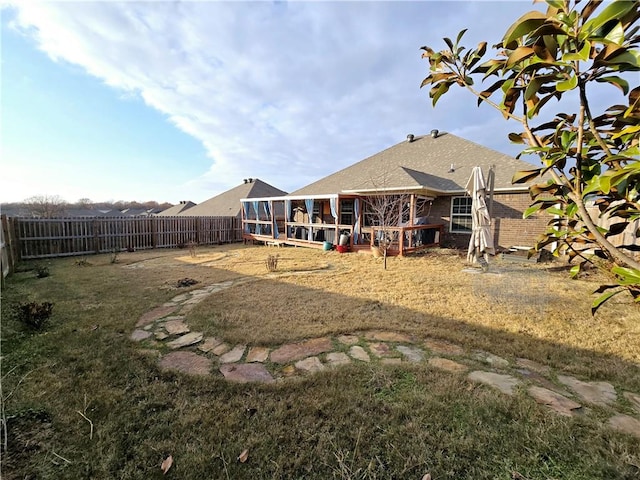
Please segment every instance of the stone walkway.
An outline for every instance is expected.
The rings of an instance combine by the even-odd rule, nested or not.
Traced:
[[[148,312],[139,319],[130,338],[158,355],[160,368],[195,375],[211,375],[215,368],[228,381],[241,383],[252,382],[268,383],[279,382],[352,363],[419,364],[455,375],[465,375],[469,381],[484,384],[507,395],[522,391],[557,414],[568,416],[589,415],[593,406],[602,407],[610,414],[606,425],[615,430],[640,437],[640,394],[627,391],[618,391],[609,382],[586,382],[570,376],[554,374],[549,367],[519,357],[513,362],[487,352],[467,352],[461,346],[432,339],[420,340],[399,332],[383,331],[356,332],[348,335],[315,338],[271,348],[261,346],[231,345],[216,337],[206,337],[200,332],[193,332],[185,322],[185,315],[197,304],[212,294],[250,280],[244,278],[211,285],[175,296],[172,300]]]

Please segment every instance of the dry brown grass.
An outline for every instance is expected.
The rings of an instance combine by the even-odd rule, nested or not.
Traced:
[[[229,249],[228,254],[209,260],[205,253],[199,258],[200,262],[228,275],[232,272],[253,279],[250,283],[215,294],[192,311],[189,321],[195,327],[235,342],[270,345],[316,336],[374,329],[391,329],[411,333],[419,338],[434,337],[459,343],[469,350],[482,349],[509,356],[522,356],[586,374],[617,369],[618,362],[640,365],[640,311],[629,299],[621,296],[603,307],[595,318],[590,315],[591,293],[603,279],[594,273],[580,280],[569,280],[567,272],[540,265],[504,263],[495,258],[488,274],[465,273],[466,261],[458,252],[443,250],[402,258],[390,258],[388,271],[383,270],[379,260],[364,254],[343,254],[300,248],[281,248],[278,272],[269,274],[264,266],[264,259],[273,251],[261,246]]]
[[[156,357],[128,338],[139,316],[182,292],[230,279],[245,282],[211,296],[189,313],[188,325],[236,343],[275,344],[313,336],[375,328],[409,332],[419,338],[436,337],[457,342],[469,352],[479,348],[510,358],[520,356],[543,362],[581,377],[612,381],[618,391],[640,391],[638,309],[621,298],[603,308],[595,320],[589,314],[590,292],[600,280],[592,276],[573,283],[561,272],[547,272],[544,267],[492,263],[499,276],[462,273],[464,258],[445,249],[421,256],[389,259],[389,271],[371,256],[288,248],[279,250],[278,272],[268,273],[264,261],[274,248],[233,245],[198,249],[193,259],[186,250],[123,253],[113,265],[107,255],[86,258],[89,265],[79,266],[74,258],[47,261],[52,276],[41,278],[26,270],[12,276],[2,296],[2,385],[8,429],[8,452],[2,452],[2,478],[161,478],[160,464],[170,453],[176,461],[167,476],[178,478],[313,478],[420,478],[428,471],[436,478],[478,479],[511,478],[516,471],[525,478],[636,479],[640,460],[637,440],[602,426],[612,412],[595,406],[591,414],[572,418],[558,417],[520,391],[514,397],[421,364],[357,364],[271,385],[228,383],[215,371],[205,379],[159,370]],[[52,321],[44,332],[25,331],[11,314],[11,305],[25,300],[54,302]],[[192,287],[176,288],[176,282],[189,277],[200,282]],[[245,448],[251,452],[247,464],[234,461]]]

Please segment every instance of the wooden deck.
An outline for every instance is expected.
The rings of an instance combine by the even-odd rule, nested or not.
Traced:
[[[353,235],[348,235],[348,242],[347,246],[349,252],[368,252],[373,254],[373,248],[377,247],[379,243],[375,238],[382,238],[384,229],[384,236],[391,237],[387,255],[394,256],[401,256],[429,248],[439,247],[442,238],[444,226],[439,224],[398,227],[389,227],[382,229],[378,227],[366,227],[360,237],[366,241],[357,244],[353,244]],[[308,240],[301,238],[287,237],[282,233],[276,238],[270,234],[259,234],[243,232],[243,241],[261,242],[268,246],[280,247],[285,246],[290,246],[321,249],[325,249],[325,241]],[[316,230],[329,229],[334,229],[335,225],[315,224],[311,226]],[[402,243],[398,239],[403,239]]]

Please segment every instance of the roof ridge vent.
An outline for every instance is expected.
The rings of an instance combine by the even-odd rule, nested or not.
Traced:
[[[412,134],[408,134],[407,137],[407,142],[410,143],[414,141],[415,136]]]
[[[430,133],[432,138],[437,138],[439,134],[439,131],[436,129],[432,129]]]

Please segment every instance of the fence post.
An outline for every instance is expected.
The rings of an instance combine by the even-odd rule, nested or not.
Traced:
[[[94,218],[91,223],[93,231],[94,249],[94,250],[97,255],[100,251],[99,236],[99,227],[97,218]]]
[[[151,231],[152,239],[151,244],[153,250],[157,247],[157,241],[156,237],[157,231],[157,221],[158,221],[157,217],[151,217]]]

